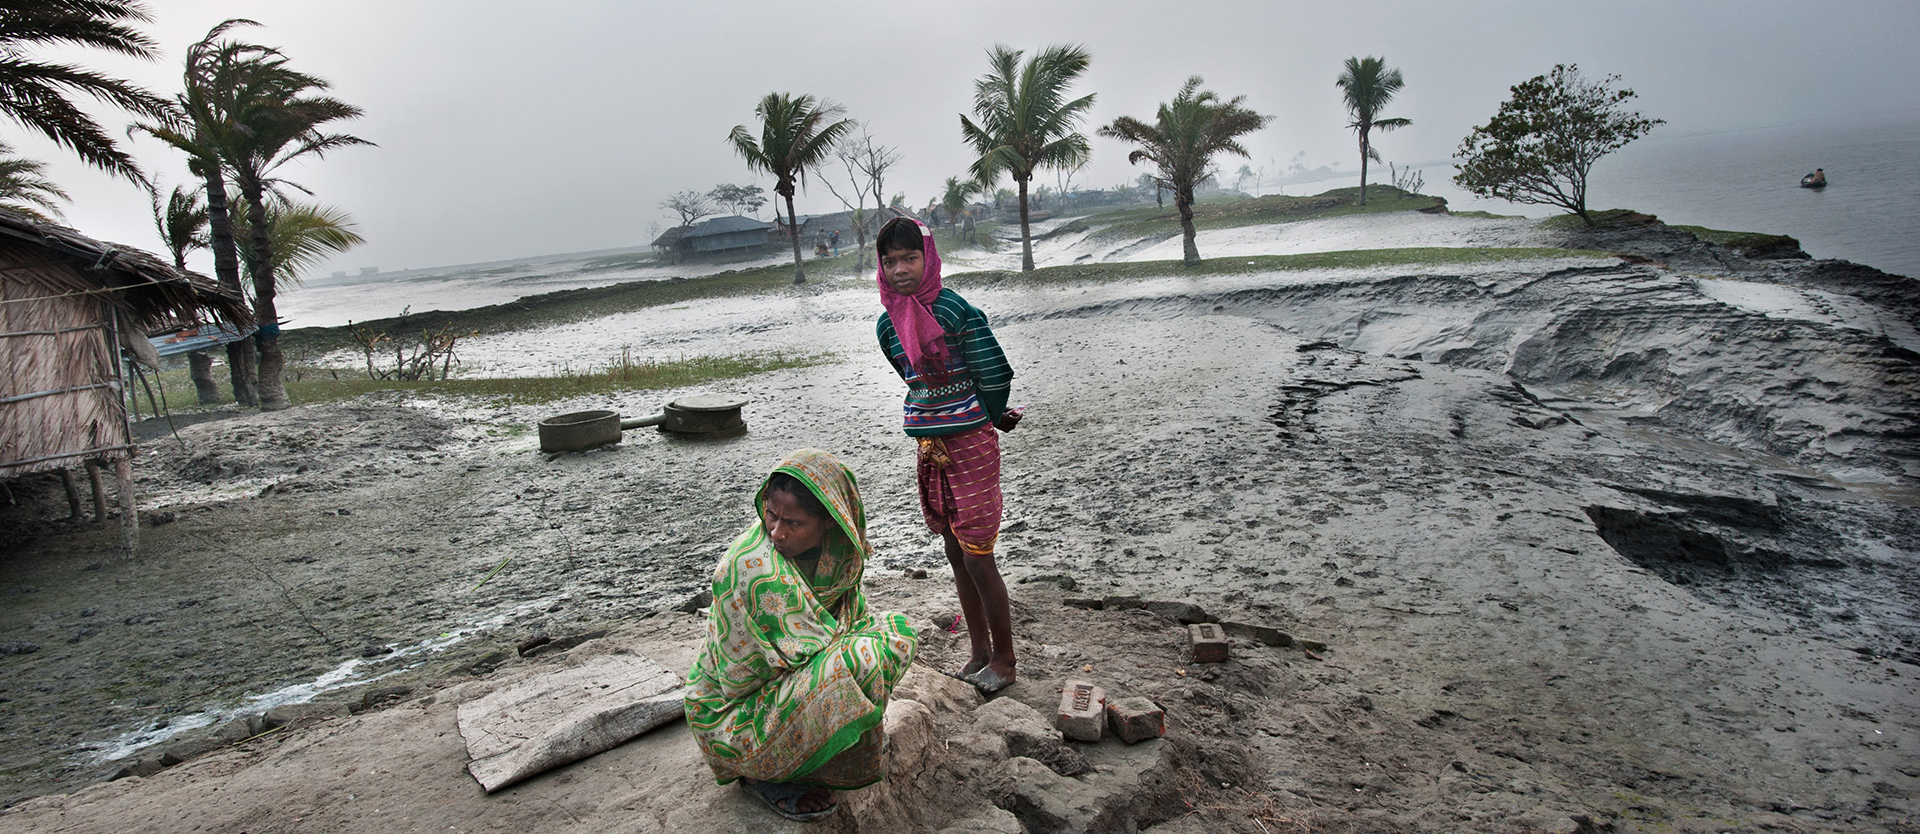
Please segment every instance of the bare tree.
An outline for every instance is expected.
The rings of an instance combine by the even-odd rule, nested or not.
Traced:
[[[865,240],[867,218],[864,206],[866,195],[871,194],[876,200],[875,218],[887,204],[882,198],[885,175],[890,168],[899,162],[900,154],[896,149],[875,143],[863,124],[860,136],[843,142],[835,151],[835,155],[845,170],[853,200],[839,192],[829,177],[821,176],[830,191],[853,215],[856,237],[858,269],[868,265]]]
[[[889,204],[880,197],[884,192],[884,180],[888,170],[900,161],[901,157],[897,149],[873,143],[870,138],[863,133],[862,138],[855,147],[855,164],[868,179],[878,207],[884,208]]]
[[[690,190],[672,194],[662,200],[658,206],[678,215],[682,226],[689,226],[705,217],[711,216],[716,213],[716,207],[706,194]]]

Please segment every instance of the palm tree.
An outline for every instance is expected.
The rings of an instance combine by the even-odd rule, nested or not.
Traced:
[[[966,209],[967,205],[972,198],[984,192],[985,187],[976,180],[962,180],[957,177],[950,177],[945,180],[940,206],[946,211],[951,225],[958,226],[960,216]]]
[[[754,109],[761,122],[760,136],[756,139],[744,125],[736,125],[729,134],[729,140],[751,169],[771,174],[776,180],[775,192],[786,200],[789,232],[796,267],[795,284],[806,282],[793,203],[796,186],[804,187],[806,171],[827,160],[837,145],[856,125],[852,119],[842,118],[845,109],[830,102],[817,100],[811,95],[794,96],[777,92],[766,95]]]
[[[207,235],[208,211],[200,190],[175,185],[164,203],[160,200],[158,190],[151,194],[152,205],[157,231],[178,269],[185,270],[187,257],[193,252],[211,246]]]
[[[0,141],[0,207],[46,222],[62,215],[55,198],[65,200],[72,199],[53,182],[44,178],[45,162],[14,156],[12,147]]]
[[[215,277],[222,287],[237,297],[247,297],[239,278],[240,264],[230,208],[223,149],[236,143],[238,126],[225,116],[212,95],[213,91],[238,87],[243,79],[264,71],[260,62],[277,54],[267,47],[220,39],[231,27],[260,25],[246,19],[231,19],[214,26],[203,39],[188,47],[185,61],[184,90],[154,121],[131,125],[129,133],[144,132],[186,154],[189,171],[202,179],[207,203],[209,247],[213,253]],[[226,346],[235,401],[245,407],[258,405],[255,339],[250,336]]]
[[[209,213],[200,191],[176,185],[171,190],[165,202],[161,201],[158,190],[149,193],[157,231],[178,269],[187,270],[187,256],[196,250],[209,248],[211,244],[208,234]],[[189,353],[190,377],[195,386],[199,403],[204,405],[220,403],[220,393],[212,375],[212,361],[205,348]]]
[[[250,257],[246,260],[252,285],[254,316],[260,328],[255,335],[261,408],[272,410],[288,407],[282,376],[285,362],[278,340],[277,291],[277,261],[273,246],[273,219],[269,216],[268,191],[283,186],[300,187],[274,176],[274,172],[291,161],[309,156],[322,157],[329,149],[373,143],[348,134],[321,132],[323,124],[360,117],[360,108],[318,93],[330,86],[325,80],[289,68],[286,57],[274,48],[225,41],[212,47],[204,64],[189,64],[188,83],[205,99],[204,113],[196,114],[196,126],[231,175],[246,212]],[[209,35],[210,39],[228,25],[245,21],[228,21]]]
[[[1349,126],[1356,131],[1361,155],[1361,186],[1359,203],[1365,206],[1367,166],[1369,160],[1379,161],[1380,155],[1370,144],[1370,132],[1374,129],[1389,131],[1411,125],[1411,121],[1404,118],[1378,118],[1378,114],[1404,85],[1400,70],[1386,70],[1384,58],[1368,57],[1363,59],[1352,57],[1346,60],[1344,71],[1335,83],[1342,90],[1346,107],[1353,119]]]
[[[151,22],[145,6],[133,0],[11,0],[0,7],[0,113],[22,126],[39,132],[92,165],[140,184],[145,182],[140,169],[93,118],[73,104],[67,96],[79,93],[146,117],[158,117],[166,106],[163,100],[127,81],[68,64],[48,63],[28,57],[35,46],[76,46],[97,48],[128,57],[150,60],[156,56],[154,41],[127,24]]]
[[[1250,156],[1236,138],[1265,126],[1271,119],[1243,106],[1245,95],[1222,103],[1214,92],[1199,89],[1204,80],[1198,75],[1189,78],[1171,102],[1160,105],[1153,125],[1124,115],[1098,131],[1102,136],[1124,140],[1140,146],[1129,154],[1129,163],[1151,161],[1159,168],[1154,180],[1157,186],[1172,192],[1181,221],[1184,240],[1184,263],[1190,266],[1200,264],[1192,209],[1195,185],[1213,174],[1211,159],[1218,152]]]
[[[304,271],[323,262],[329,256],[342,253],[365,242],[350,214],[341,208],[314,203],[275,199],[270,199],[267,215],[271,230],[272,251],[275,258],[275,284],[282,289],[291,289],[302,285]],[[242,249],[242,260],[252,269],[253,249]],[[251,228],[244,219],[235,229],[238,233],[251,235]]]
[[[1024,272],[1034,269],[1029,219],[1028,184],[1037,168],[1076,168],[1084,164],[1091,153],[1085,136],[1074,130],[1095,101],[1092,94],[1066,102],[1066,89],[1085,71],[1091,59],[1088,51],[1077,45],[1052,45],[1021,65],[1022,52],[998,44],[989,51],[990,72],[976,81],[974,113],[978,123],[960,115],[962,135],[980,155],[970,168],[974,179],[990,188],[1004,171],[1017,182]]]

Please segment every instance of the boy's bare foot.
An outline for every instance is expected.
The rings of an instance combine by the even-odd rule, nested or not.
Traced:
[[[1003,667],[989,663],[967,679],[984,695],[992,695],[1012,684],[1017,678],[1011,663]]]
[[[983,658],[970,659],[957,675],[963,679],[969,678],[988,665],[987,659]]]

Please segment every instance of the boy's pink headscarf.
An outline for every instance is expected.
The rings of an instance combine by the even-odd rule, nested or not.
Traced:
[[[877,274],[882,304],[887,311],[911,366],[922,376],[936,382],[944,379],[947,373],[948,353],[944,332],[930,308],[942,290],[940,259],[930,229],[913,218],[899,217],[889,221],[881,230],[883,236],[887,227],[902,223],[913,223],[921,235],[923,254],[923,277],[916,291],[910,295],[898,293],[888,285],[883,264]],[[886,253],[882,250],[879,254],[882,261]]]

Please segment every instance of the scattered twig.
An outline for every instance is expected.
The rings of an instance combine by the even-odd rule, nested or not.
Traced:
[[[477,591],[502,570],[503,570],[512,559],[511,554],[505,558],[477,584],[474,586],[473,591]]]

